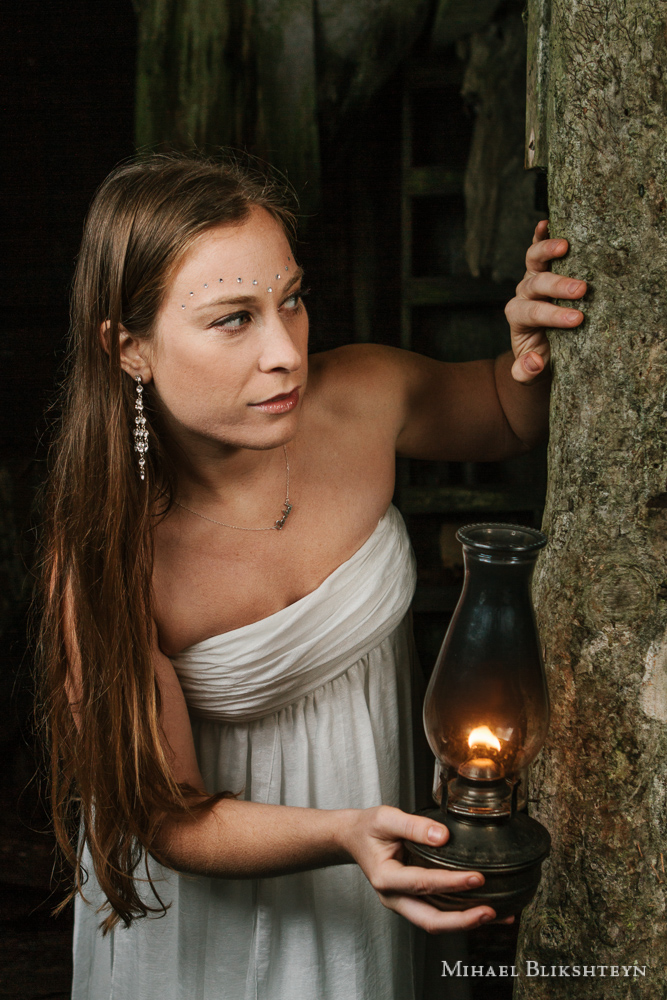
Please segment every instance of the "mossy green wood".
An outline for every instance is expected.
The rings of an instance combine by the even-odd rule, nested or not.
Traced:
[[[548,164],[547,133],[547,107],[549,76],[549,32],[551,13],[551,0],[527,0],[525,18],[527,26],[527,68],[525,165],[527,169],[539,168],[546,169]]]
[[[212,149],[227,146],[248,150],[283,171],[298,193],[304,217],[317,210],[320,202],[320,128],[326,142],[337,144],[341,123],[355,113],[394,71],[426,24],[431,7],[429,0],[374,0],[373,4],[355,3],[351,0],[134,0],[139,18],[136,130],[138,148]]]
[[[138,148],[213,149],[223,146],[248,150],[285,172],[298,193],[304,212],[318,205],[320,172],[313,4],[308,0],[229,0],[136,0],[139,17],[139,49],[137,83],[136,140]]]
[[[523,162],[523,145],[525,117],[526,31],[518,5],[512,4],[498,11],[492,22],[469,38],[469,57],[461,94],[477,110],[464,184],[466,207],[466,259],[472,275],[490,275],[495,282],[520,281],[525,269],[525,251],[531,240],[536,223],[544,216],[535,210],[535,173],[526,173]]]
[[[667,1],[659,0],[552,0],[548,108],[548,161],[552,235],[567,237],[572,249],[557,270],[590,281],[582,328],[550,333],[554,378],[550,420],[549,481],[543,528],[550,541],[536,569],[534,592],[552,698],[552,724],[546,748],[533,773],[533,815],[551,831],[553,847],[536,900],[523,915],[518,964],[596,966],[596,977],[521,977],[515,987],[516,1000],[608,1000],[665,996],[667,992],[667,880],[662,859],[667,853],[667,368],[665,277],[667,270],[667,28]],[[646,977],[611,975],[609,967],[636,964],[646,968]]]

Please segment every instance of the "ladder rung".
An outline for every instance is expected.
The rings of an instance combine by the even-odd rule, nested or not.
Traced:
[[[458,275],[443,277],[428,277],[410,278],[406,283],[404,290],[405,301],[411,305],[451,305],[485,303],[505,303],[515,294],[514,286],[507,283],[497,283],[468,275]]]
[[[446,487],[408,487],[401,489],[397,499],[397,504],[403,514],[418,514],[481,513],[492,512],[497,515],[506,512],[531,511],[543,508],[544,502],[544,491],[529,485],[520,487],[489,486],[469,487],[456,486]]]

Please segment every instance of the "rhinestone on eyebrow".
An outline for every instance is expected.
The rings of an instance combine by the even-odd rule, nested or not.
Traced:
[[[191,290],[189,294],[190,296],[191,298],[194,294],[193,290],[192,292]]]
[[[256,286],[258,283],[259,282],[255,279],[253,279],[252,284]]]
[[[276,276],[276,280],[279,280],[281,276],[282,275],[278,274]]]
[[[223,283],[223,279],[221,276],[219,279],[220,284],[222,281]]]
[[[208,284],[206,282],[203,287],[206,288],[208,288]]]
[[[237,283],[242,283],[242,279],[241,277],[237,277]]]
[[[181,308],[184,309],[186,308],[184,303],[183,305],[182,303]]]

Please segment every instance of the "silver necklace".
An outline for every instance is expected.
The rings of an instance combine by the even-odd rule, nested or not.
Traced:
[[[260,528],[252,528],[228,524],[209,517],[198,512],[182,504],[176,500],[174,501],[178,506],[203,519],[215,524],[237,530],[253,531],[280,530],[282,529],[293,507],[289,500],[289,463],[285,444],[283,447],[286,465],[286,495],[281,518],[275,521],[272,526]]]

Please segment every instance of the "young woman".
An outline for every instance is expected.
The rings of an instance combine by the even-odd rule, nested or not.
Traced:
[[[495,461],[526,452],[547,434],[549,348],[542,327],[575,327],[582,313],[550,304],[547,297],[579,298],[586,285],[549,273],[549,261],[567,250],[565,240],[548,240],[541,222],[527,256],[528,271],[508,309],[513,349],[495,360],[450,365],[386,346],[353,345],[310,357],[301,274],[290,242],[292,218],[269,186],[246,171],[207,161],[156,157],[119,168],[102,184],[88,217],[73,290],[71,367],[49,481],[41,654],[51,738],[55,830],[66,849],[79,829],[73,992],[74,1000],[280,1000],[410,1000],[413,996],[412,924],[434,932],[473,927],[496,916],[486,905],[459,914],[436,911],[419,894],[482,883],[478,872],[450,873],[403,866],[401,841],[444,843],[447,829],[413,815],[410,691],[416,668],[408,610],[415,585],[414,559],[401,517],[392,505],[395,454],[425,459]]]

